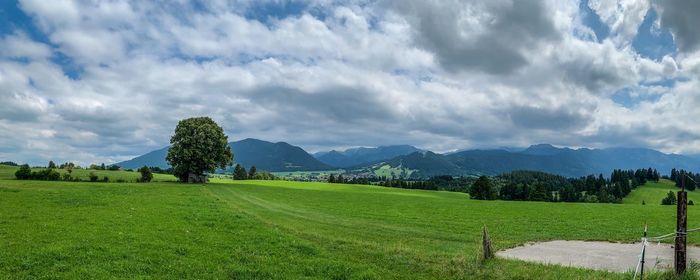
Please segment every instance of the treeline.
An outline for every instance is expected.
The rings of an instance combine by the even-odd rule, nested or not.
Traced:
[[[605,179],[601,173],[597,176],[593,175],[577,178],[570,178],[542,172],[532,171],[516,171],[496,176],[505,182],[498,191],[498,198],[504,200],[549,201],[618,203],[635,188],[644,184],[649,180],[658,181],[661,177],[656,169],[623,170],[613,170],[609,178]]]
[[[239,164],[237,164],[234,168],[232,175],[233,180],[275,180],[278,178],[271,173],[266,171],[257,171],[256,165],[251,166],[250,170],[246,171],[245,167]]]
[[[429,180],[425,181],[407,181],[399,179],[391,179],[393,180],[388,180],[380,182],[379,185],[387,187],[410,189],[436,190],[438,190],[438,186],[434,182]]]
[[[15,173],[16,179],[21,180],[32,180],[55,181],[70,181],[75,182],[84,181],[79,178],[72,176],[72,169],[66,169],[66,172],[62,174],[53,168],[43,168],[38,171],[32,171],[29,165],[23,163]],[[90,182],[108,182],[109,178],[105,176],[101,179],[91,171],[88,178]]]
[[[31,167],[27,164],[20,165],[18,170],[14,173],[17,180],[32,180],[55,181],[64,181],[79,182],[84,180],[80,178],[72,176],[73,168],[76,165],[71,164],[61,165],[59,169],[64,169],[65,173],[58,172],[55,164],[51,161],[47,168],[42,168],[37,171],[33,171]],[[137,178],[137,182],[150,182],[153,177],[151,170],[145,166],[137,170],[141,173],[141,178]],[[109,177],[105,176],[101,178],[93,172],[90,172],[88,176],[88,181],[93,182],[110,182]],[[127,182],[123,179],[119,179],[115,182]]]
[[[356,184],[369,185],[374,183],[379,182],[378,177],[353,177],[349,178],[345,177],[341,174],[338,174],[337,178],[334,174],[333,174],[330,174],[328,178],[328,183],[333,183],[352,184]]]
[[[648,168],[649,169],[625,170],[613,170],[609,177],[605,178],[602,174],[585,176],[578,178],[570,178],[548,173],[536,171],[515,171],[495,176],[468,177],[436,176],[426,180],[410,180],[381,178],[374,184],[389,187],[412,189],[441,190],[470,193],[471,197],[475,199],[493,199],[531,201],[565,202],[618,203],[635,188],[644,184],[648,181],[659,181],[660,175],[656,169]]]
[[[697,188],[697,182],[700,182],[700,173],[696,173],[690,172],[683,170],[676,170],[675,168],[671,170],[671,174],[669,178],[670,180],[674,181],[676,186],[680,188],[684,185],[685,189],[692,191]]]
[[[363,177],[355,176],[350,178],[346,177],[341,174],[336,175],[332,173],[328,178],[327,182],[332,183],[357,184],[374,185],[389,187],[411,189],[438,190],[460,192],[468,192],[472,182],[476,179],[472,177],[454,177],[447,175],[435,176],[425,180],[398,179],[393,177],[389,178],[385,176],[375,176]]]

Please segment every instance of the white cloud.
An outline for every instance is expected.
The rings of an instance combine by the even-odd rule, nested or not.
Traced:
[[[3,45],[0,49],[0,57],[11,58],[44,59],[52,55],[50,47],[44,44],[36,42],[27,37],[24,33],[19,32],[0,39],[0,45]]]
[[[113,162],[165,146],[178,119],[207,114],[223,125],[232,140],[252,137],[301,145],[313,150],[361,145],[412,144],[439,151],[473,147],[519,146],[543,142],[575,146],[609,146],[640,145],[672,151],[700,151],[700,143],[690,138],[699,128],[675,112],[681,109],[687,113],[700,103],[690,89],[698,83],[694,78],[668,89],[640,84],[691,75],[699,56],[666,57],[660,62],[642,58],[628,46],[647,2],[623,2],[610,8],[605,1],[592,3],[605,22],[614,28],[616,40],[583,41],[573,33],[582,29],[577,1],[540,1],[524,3],[505,1],[480,2],[368,2],[337,4],[329,2],[308,3],[309,9],[292,16],[262,21],[246,16],[245,7],[254,7],[257,2],[213,3],[198,11],[185,2],[162,3],[114,1],[88,3],[68,1],[22,1],[20,7],[33,18],[53,46],[35,42],[20,32],[2,39],[20,47],[3,49],[0,60],[0,100],[11,105],[0,107],[0,157],[39,164],[45,161]],[[623,107],[609,99],[614,92],[624,88],[634,88],[638,105]],[[77,80],[67,77],[59,63],[48,59],[55,51],[64,55],[81,71]],[[677,133],[653,133],[656,124],[664,131]],[[15,61],[18,55],[30,61]]]

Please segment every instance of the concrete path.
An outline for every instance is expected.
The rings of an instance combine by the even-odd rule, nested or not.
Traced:
[[[500,257],[550,264],[579,267],[617,272],[633,271],[636,267],[641,249],[641,243],[629,244],[602,242],[580,241],[547,241],[549,242],[533,243],[495,253]],[[646,250],[645,265],[645,270],[660,269],[672,269],[673,255],[673,249],[671,244],[664,244],[650,243]],[[688,259],[700,260],[700,248],[688,246]]]

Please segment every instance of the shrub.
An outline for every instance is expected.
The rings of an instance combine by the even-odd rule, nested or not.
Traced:
[[[663,198],[661,202],[662,205],[675,205],[676,203],[676,197],[672,190],[667,193],[667,197]]]
[[[481,176],[472,185],[469,193],[472,199],[487,200],[493,200],[497,198],[496,196],[497,194],[490,179],[486,176]],[[336,179],[336,182],[342,180]]]
[[[89,177],[90,182],[95,182],[97,181],[99,177],[93,172],[90,172]]]
[[[104,176],[102,180],[104,182],[109,182],[109,180],[108,176]]]
[[[31,169],[28,164],[24,164],[20,166],[20,168],[15,173],[15,177],[19,180],[27,180],[31,179],[32,173]]]
[[[141,176],[137,181],[138,182],[149,182],[152,180],[153,176],[153,175],[149,167],[145,166],[141,167],[143,168],[138,169],[138,172],[140,172]]]
[[[61,180],[61,174],[56,171],[52,169],[46,169],[35,172],[31,172],[31,174],[30,179],[37,180],[57,181]]]
[[[63,177],[63,181],[71,181],[72,179],[71,175],[69,173],[65,173],[61,176]]]
[[[645,201],[643,199],[642,204],[642,205],[646,205]]]
[[[693,200],[689,200],[687,204],[688,205],[694,205],[694,204]]]

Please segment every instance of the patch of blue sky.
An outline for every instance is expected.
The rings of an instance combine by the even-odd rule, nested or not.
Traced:
[[[611,99],[616,103],[624,107],[629,108],[634,108],[642,102],[654,102],[658,101],[661,96],[660,94],[645,94],[643,95],[637,94],[636,95],[634,91],[639,89],[627,87],[619,90],[612,94]]]
[[[674,56],[677,49],[670,31],[666,28],[655,26],[655,23],[658,19],[658,15],[654,9],[650,9],[647,13],[644,20],[640,26],[637,34],[632,42],[632,47],[643,57],[660,61],[664,56],[669,55]]]
[[[249,19],[256,20],[262,23],[269,25],[272,20],[278,20],[290,17],[301,16],[309,7],[307,2],[290,0],[288,1],[253,1],[246,11],[244,12],[244,16]]]
[[[647,81],[639,83],[637,86],[624,88],[617,91],[611,95],[611,99],[616,103],[627,108],[632,108],[643,102],[656,102],[663,94],[665,90],[669,90],[675,87],[678,82],[684,82],[690,80],[685,77],[676,77],[674,78],[669,78],[653,81]],[[639,94],[639,91],[646,91],[642,94]]]
[[[600,42],[609,36],[610,31],[608,26],[604,23],[601,20],[597,13],[589,7],[589,0],[581,0],[579,6],[581,12],[582,18],[582,23],[590,28],[595,34],[598,42]]]
[[[9,36],[19,32],[24,34],[30,39],[34,41],[43,43],[49,46],[54,50],[58,50],[58,46],[51,42],[44,32],[41,31],[30,16],[20,9],[18,1],[13,0],[0,1],[0,37]],[[83,71],[82,67],[75,64],[73,60],[59,51],[54,51],[51,60],[56,64],[60,66],[66,76],[74,80],[79,78]],[[17,58],[16,61],[22,63],[29,63],[30,61],[25,58]]]
[[[671,88],[675,87],[676,83],[679,82],[684,82],[690,80],[686,77],[676,77],[674,78],[667,78],[655,81],[648,81],[640,83],[641,86],[651,87],[653,86],[657,86],[662,87]]]

